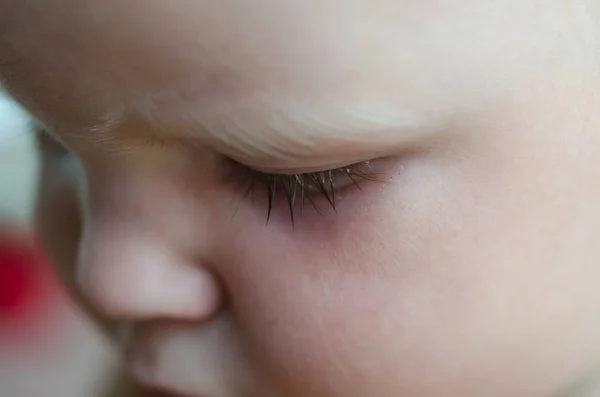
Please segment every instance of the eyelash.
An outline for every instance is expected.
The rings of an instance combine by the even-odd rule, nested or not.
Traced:
[[[292,226],[295,222],[295,205],[299,197],[301,201],[301,212],[306,198],[316,211],[321,214],[320,210],[311,195],[315,193],[324,197],[332,209],[337,213],[336,202],[336,194],[340,187],[338,178],[343,177],[348,178],[350,183],[362,191],[359,181],[382,182],[378,174],[374,172],[373,167],[370,161],[366,161],[330,170],[306,173],[290,174],[278,174],[261,172],[242,165],[247,174],[243,181],[248,184],[245,191],[245,196],[253,194],[257,183],[261,184],[266,191],[267,197],[267,224],[269,223],[275,203],[277,192],[281,191],[287,203]]]

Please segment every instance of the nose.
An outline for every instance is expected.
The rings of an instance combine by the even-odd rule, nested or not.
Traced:
[[[121,231],[112,229],[108,232],[98,233],[94,231],[84,232],[80,247],[78,274],[82,291],[93,305],[104,315],[113,318],[136,320],[145,320],[159,318],[168,318],[186,320],[201,320],[212,316],[219,308],[222,298],[221,288],[216,277],[198,260],[189,257],[160,239],[148,235],[142,231]]]

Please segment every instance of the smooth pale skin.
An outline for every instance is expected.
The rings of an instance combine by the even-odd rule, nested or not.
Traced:
[[[85,300],[103,317],[135,324],[129,363],[142,381],[172,391],[207,397],[582,397],[600,392],[592,389],[600,363],[600,153],[600,4],[595,0],[285,0],[209,1],[197,0],[0,0],[0,74],[9,92],[77,156],[83,165],[81,172],[49,153],[40,199],[40,223],[50,250],[69,281],[78,277]],[[306,208],[293,229],[281,199],[265,227],[266,203],[239,194],[234,183],[224,176],[225,155],[264,171],[293,172],[320,170],[371,159],[386,182],[339,190],[337,213]],[[82,230],[79,244],[75,192],[82,201]],[[71,225],[62,224],[61,213],[70,214]]]

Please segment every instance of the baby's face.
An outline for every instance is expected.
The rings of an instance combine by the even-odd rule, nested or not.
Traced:
[[[0,71],[10,91],[76,155],[83,166],[78,178],[83,233],[60,232],[56,214],[67,214],[62,164],[47,163],[40,221],[58,265],[66,270],[78,244],[78,274],[86,300],[104,317],[134,322],[129,362],[139,377],[152,385],[199,397],[553,397],[585,382],[600,359],[600,244],[600,173],[597,69],[595,61],[597,8],[592,1],[482,0],[351,0],[341,3],[332,0],[272,1],[39,0],[35,1],[0,1]],[[300,178],[268,177],[246,169],[278,174],[303,174]],[[337,168],[331,187],[326,171]]]

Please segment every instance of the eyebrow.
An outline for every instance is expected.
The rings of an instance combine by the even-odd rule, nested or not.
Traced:
[[[193,100],[180,96],[176,91],[159,95],[147,95],[108,115],[95,129],[95,134],[100,138],[119,124],[119,118],[126,114],[136,114],[146,123],[159,130],[161,135],[169,139],[209,147],[237,161],[272,171],[283,171],[288,169],[347,165],[354,162],[363,161],[392,154],[419,137],[426,128],[423,120],[400,106],[385,101],[368,99],[340,102],[333,99],[303,100],[263,95],[235,100],[207,99]]]

